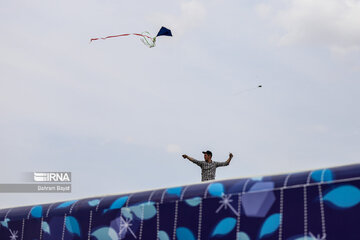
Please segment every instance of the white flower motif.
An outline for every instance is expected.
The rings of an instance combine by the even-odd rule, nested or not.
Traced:
[[[239,214],[234,208],[231,204],[231,203],[233,200],[231,198],[232,195],[231,194],[227,195],[224,194],[222,197],[222,200],[219,201],[220,205],[218,209],[216,211],[217,214],[223,207],[225,210],[229,207],[236,216],[239,216]]]
[[[125,220],[121,215],[120,219],[120,223],[118,235],[119,235],[119,239],[122,239],[126,234],[128,230],[131,234],[132,234],[135,239],[136,239],[136,235],[134,233],[131,228],[132,224],[131,221],[133,220],[129,219],[127,219]]]
[[[18,237],[17,233],[18,235],[18,231],[13,231],[10,229],[9,228],[10,234],[10,240],[17,240]]]

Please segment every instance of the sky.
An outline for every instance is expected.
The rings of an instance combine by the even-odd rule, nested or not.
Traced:
[[[202,150],[212,150],[214,161],[225,161],[231,151],[235,155],[229,167],[217,168],[217,180],[292,172],[357,163],[360,158],[360,94],[360,0],[280,0],[274,1],[252,0],[160,0],[137,2],[124,0],[34,1],[15,1],[5,0],[0,2],[0,183],[20,183],[25,172],[67,171],[72,173],[72,193],[0,193],[0,208],[37,204],[96,196],[132,192],[200,182],[200,168],[180,156],[184,154],[203,160]],[[139,33],[147,31],[155,35],[162,25],[171,29],[174,37],[159,37],[155,48],[148,48],[135,36],[89,42],[91,38],[127,33]]]

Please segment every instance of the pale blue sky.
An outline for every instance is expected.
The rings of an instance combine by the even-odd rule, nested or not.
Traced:
[[[275,1],[201,0],[147,1],[141,2],[112,0],[100,1],[11,1],[5,0],[0,3],[0,133],[1,182],[19,182],[24,171],[71,171],[73,175],[73,192],[69,194],[0,194],[0,208],[119,193],[200,182],[200,168],[180,157],[184,153],[202,160],[201,151],[210,149],[216,161],[226,161],[229,151],[235,155],[230,167],[218,169],[217,179],[265,175],[355,163],[360,159],[360,112],[359,108],[360,50],[360,0],[283,0]],[[117,34],[148,31],[155,35],[162,25],[171,28],[174,37],[159,37],[156,48],[148,49],[135,36],[88,43],[90,38]],[[243,91],[260,85],[264,87],[251,91]]]

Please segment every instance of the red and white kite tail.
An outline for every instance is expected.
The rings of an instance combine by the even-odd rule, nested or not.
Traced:
[[[97,38],[91,38],[90,40],[90,44],[92,41],[101,40],[105,40],[109,38],[113,38],[132,35],[140,36],[146,38],[153,39],[149,36],[145,35],[136,33],[131,33],[133,34],[126,34],[114,35],[105,37]]]

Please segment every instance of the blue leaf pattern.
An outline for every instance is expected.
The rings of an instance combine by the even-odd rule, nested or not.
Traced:
[[[193,197],[195,198],[187,199],[184,201],[189,205],[193,207],[197,206],[201,203],[202,199],[199,197]]]
[[[99,229],[98,229],[91,234],[93,236],[98,240],[118,240],[118,236],[116,231],[113,228],[109,227],[103,227]]]
[[[42,206],[36,206],[32,208],[31,211],[31,216],[34,218],[41,218],[42,216]]]
[[[238,231],[236,240],[250,240],[250,237],[244,232],[239,232]]]
[[[316,170],[311,173],[311,178],[316,182],[321,182],[321,181],[325,182],[332,181],[333,179],[333,175],[331,170],[327,169],[323,170]]]
[[[109,209],[118,209],[122,207],[126,202],[128,198],[128,196],[124,196],[124,197],[119,198],[113,202]]]
[[[8,228],[8,222],[11,220],[8,218],[6,218],[2,221],[0,221],[0,224],[4,227]]]
[[[128,196],[123,196],[125,197],[121,197],[117,199],[113,202],[109,208],[110,209],[106,209],[105,208],[104,213],[108,211],[109,210],[120,209],[126,202],[128,198]]]
[[[43,221],[41,225],[42,231],[46,233],[50,234],[50,227],[48,223],[44,221]]]
[[[167,189],[167,193],[169,194],[178,195],[176,196],[180,197],[182,189],[182,187],[178,187],[174,188],[171,188]]]
[[[209,185],[208,190],[209,194],[212,196],[218,197],[222,197],[224,194],[224,188],[223,184],[219,183],[213,183]]]
[[[359,189],[351,185],[343,185],[341,186],[336,188],[327,193],[323,198],[324,201],[329,202],[337,207],[342,208],[348,208],[352,207],[356,205],[360,202],[360,193]]]
[[[165,231],[159,231],[158,234],[158,239],[161,240],[170,240],[169,236],[168,235]]]
[[[58,206],[56,207],[59,208],[65,208],[75,203],[76,202],[78,201],[76,200],[71,200],[73,201],[69,201],[62,203]]]
[[[229,217],[222,220],[218,223],[213,231],[211,236],[222,236],[226,235],[232,231],[236,224],[236,219],[234,218]]]
[[[267,235],[269,235],[275,232],[278,228],[280,223],[280,219],[281,215],[280,216],[279,212],[268,217],[264,222],[261,229],[259,238],[261,239],[262,238]]]
[[[78,222],[75,218],[71,216],[67,216],[65,221],[66,223],[66,228],[70,233],[78,235],[80,238],[80,227]]]
[[[126,218],[132,220],[133,218],[133,214],[132,216],[130,208],[126,207],[122,207],[124,208],[121,208],[121,212],[122,216]]]
[[[98,205],[100,202],[100,200],[99,199],[96,199],[88,201],[88,204],[93,207]]]
[[[178,240],[195,240],[194,234],[193,234],[191,230],[185,227],[178,227],[176,231],[176,235]]]
[[[130,209],[136,216],[137,217],[144,220],[147,220],[155,216],[157,212],[153,202],[145,202],[147,203],[138,204],[140,205],[130,207]]]

